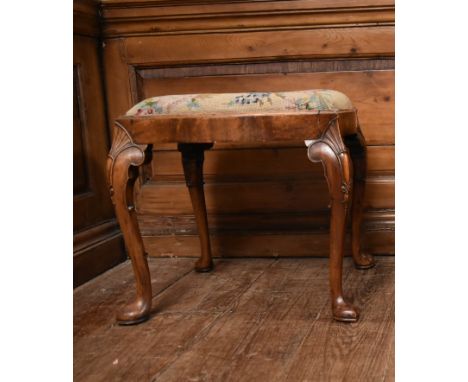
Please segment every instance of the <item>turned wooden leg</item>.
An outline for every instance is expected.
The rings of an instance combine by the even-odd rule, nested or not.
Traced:
[[[207,272],[213,269],[213,265],[208,227],[207,216],[203,185],[203,173],[204,151],[209,149],[214,145],[211,143],[202,143],[184,144],[180,143],[178,149],[182,155],[182,160],[185,178],[190,195],[198,230],[201,247],[201,255],[195,264],[195,270],[199,272]]]
[[[351,234],[352,256],[356,268],[361,269],[368,269],[373,267],[375,263],[372,255],[361,251],[361,232],[363,209],[363,203],[365,188],[367,166],[366,149],[365,141],[359,128],[355,135],[345,137],[345,143],[349,150],[353,164],[353,185],[351,213]]]
[[[150,275],[143,244],[136,217],[133,192],[135,182],[138,176],[138,167],[145,162],[145,150],[151,148],[144,145],[135,145],[126,130],[117,123],[114,128],[114,133],[112,146],[108,156],[107,167],[111,198],[115,207],[116,216],[121,228],[127,251],[131,259],[136,283],[136,299],[124,307],[117,315],[118,324],[128,325],[135,324],[146,320],[150,313],[152,296]]]
[[[357,309],[351,304],[345,301],[342,289],[342,269],[343,261],[346,219],[347,211],[351,189],[351,177],[352,167],[350,156],[342,140],[337,120],[333,120],[330,124],[328,128],[320,139],[313,141],[308,148],[308,157],[313,162],[322,162],[328,185],[331,201],[330,244],[329,276],[330,282],[332,305],[332,311],[334,319],[339,321],[350,322],[357,321],[359,314]]]

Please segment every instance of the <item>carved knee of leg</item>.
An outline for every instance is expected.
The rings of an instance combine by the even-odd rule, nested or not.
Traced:
[[[351,194],[352,180],[352,170],[351,159],[348,150],[344,144],[336,121],[332,121],[329,127],[319,140],[312,141],[308,148],[308,157],[313,162],[322,162],[330,194],[331,200],[347,203]]]

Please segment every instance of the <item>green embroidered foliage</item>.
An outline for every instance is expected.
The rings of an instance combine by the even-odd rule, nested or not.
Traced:
[[[200,104],[198,100],[196,98],[192,98],[189,102],[187,102],[186,106],[191,110],[198,109],[200,108]]]
[[[143,104],[139,109],[138,107],[137,115],[156,114],[160,114],[163,112],[163,108],[159,105],[157,100],[146,100],[141,103]]]

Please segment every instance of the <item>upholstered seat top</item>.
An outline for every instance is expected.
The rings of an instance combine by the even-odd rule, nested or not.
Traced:
[[[311,90],[284,92],[256,92],[234,93],[216,93],[194,94],[160,96],[149,98],[137,104],[126,113],[127,116],[187,115],[218,114],[262,114],[292,112],[305,112],[318,113],[322,111],[332,111],[353,110],[354,108],[348,97],[342,93],[334,90],[317,89]]]

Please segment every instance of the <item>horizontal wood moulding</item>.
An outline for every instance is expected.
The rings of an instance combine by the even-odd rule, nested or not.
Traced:
[[[150,6],[157,6],[161,7],[168,6],[177,6],[181,8],[184,6],[207,6],[203,9],[208,11],[217,5],[226,5],[240,8],[251,7],[257,9],[266,7],[276,9],[276,7],[288,7],[292,9],[299,9],[308,6],[316,8],[354,7],[373,6],[388,6],[396,4],[394,0],[100,0],[103,8],[135,7]]]
[[[91,227],[87,228],[75,233],[73,239],[73,283],[75,287],[80,285],[110,268],[125,260],[126,257],[124,249],[124,245],[121,232],[115,219],[110,219]]]
[[[118,235],[120,236],[120,230],[117,222],[114,218],[103,222],[91,227],[87,227],[87,228],[75,233],[73,238],[74,252],[77,252],[99,243],[99,242]]]
[[[285,212],[311,212],[327,208],[329,197],[326,183],[324,179],[309,179],[282,181],[274,180],[261,182],[257,181],[224,183],[211,183],[207,180],[205,187],[207,210],[210,214],[232,213]],[[137,212],[147,214],[166,215],[191,214],[193,210],[185,183],[181,181],[172,183],[148,183],[141,188],[137,204]],[[386,209],[394,209],[394,176],[368,178],[364,205],[369,208]]]
[[[211,69],[216,73],[216,69],[211,66],[198,69],[198,72],[192,72],[190,76],[160,78],[160,72],[154,71],[138,70],[136,82],[137,94],[135,98],[142,99],[154,96],[172,94],[185,94],[209,92],[274,91],[290,91],[304,89],[334,89],[346,93],[358,110],[359,121],[367,144],[374,145],[394,145],[394,70],[375,70],[328,72],[294,73],[282,74],[277,64],[272,64],[270,68],[264,68],[260,65],[253,67],[249,64],[244,66],[246,72],[269,70],[277,70],[273,74],[225,74],[220,69],[219,74],[212,75]],[[306,70],[306,65],[291,65],[287,69]]]
[[[105,237],[94,245],[87,247],[75,252],[73,258],[73,286],[76,287],[80,285],[122,262],[125,261],[126,257],[123,240],[120,233],[113,236]]]
[[[137,5],[113,3],[107,1],[103,2],[102,14],[104,21],[104,36],[109,37],[155,34],[179,34],[236,31],[244,32],[248,31],[290,29],[303,29],[344,26],[383,25],[393,25],[395,18],[394,3],[385,1],[375,1],[371,3],[346,1],[339,2],[300,0],[302,1],[254,1],[238,3],[212,3],[205,5],[199,3],[185,5],[183,1],[176,4],[163,4],[151,2],[141,2]]]
[[[306,154],[306,147],[303,142],[297,147],[274,148],[268,147],[263,149],[253,148],[231,149],[215,148],[205,152],[204,172],[206,179],[213,181],[227,181],[248,178],[252,180],[268,179],[272,177],[276,180],[285,179],[316,178],[320,179],[323,175],[323,167],[311,163]],[[183,180],[183,172],[180,151],[158,150],[154,152],[152,164],[152,179],[157,181],[174,180]],[[393,175],[395,166],[395,153],[394,146],[368,146],[368,172],[369,176],[382,175]]]
[[[330,223],[330,210],[326,209],[307,213],[303,212],[292,213],[288,212],[274,213],[266,212],[246,215],[240,213],[208,215],[209,229],[212,234],[227,232],[240,234],[256,231],[262,231],[263,233],[286,232],[328,231]],[[194,215],[163,216],[150,214],[141,214],[137,217],[142,235],[147,236],[178,235],[197,235],[197,229]],[[367,210],[364,215],[364,226],[366,231],[393,231],[395,224],[395,210]]]
[[[394,70],[395,66],[395,61],[393,57],[374,59],[370,58],[362,59],[327,59],[302,61],[254,62],[241,64],[237,63],[229,64],[191,65],[163,66],[155,68],[141,67],[135,67],[136,74],[141,82],[147,79],[181,78],[196,77],[206,77],[229,76],[234,75],[241,76],[259,74],[279,74],[286,75],[296,73],[331,72],[365,71],[390,70]]]
[[[228,233],[211,235],[212,251],[214,257],[240,257],[317,256],[329,256],[329,236],[327,232],[314,232],[302,233],[280,232],[273,234],[252,232],[247,234]],[[160,257],[198,257],[200,252],[198,235],[178,235],[176,236],[143,236],[145,249],[149,256]],[[364,231],[362,244],[364,250],[376,254],[394,254],[394,231]],[[345,255],[350,256],[350,246],[348,236],[345,247]]]
[[[124,39],[126,58],[129,64],[149,66],[153,64],[189,63],[203,62],[203,63],[228,61],[283,60],[298,58],[302,59],[348,57],[394,57],[394,26],[378,26],[373,27],[337,28],[264,32],[236,33],[217,33],[202,35],[183,35],[128,37]],[[105,40],[109,43],[113,40]]]

